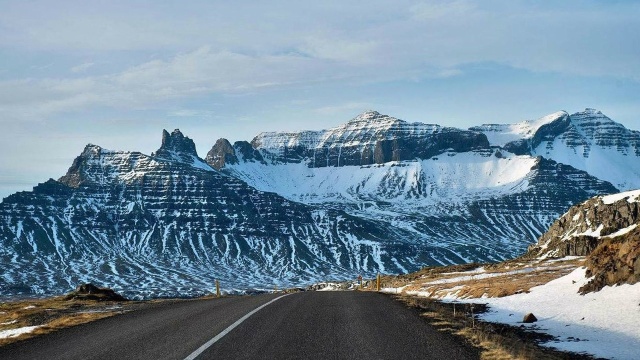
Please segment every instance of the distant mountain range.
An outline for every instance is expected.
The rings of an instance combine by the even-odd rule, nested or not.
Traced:
[[[99,282],[131,297],[188,296],[211,291],[214,278],[237,289],[298,285],[320,280],[412,271],[427,265],[483,261],[499,261],[522,254],[568,208],[593,196],[640,188],[640,132],[624,128],[594,109],[570,115],[562,111],[537,120],[510,125],[483,125],[466,130],[404,121],[372,111],[364,112],[345,124],[329,130],[258,134],[251,142],[218,140],[203,160],[197,155],[194,143],[177,130],[163,133],[162,145],[154,154],[108,150],[89,144],[63,177],[36,186],[33,191],[15,193],[0,202],[0,290],[2,294],[52,294],[68,291],[81,282]]]

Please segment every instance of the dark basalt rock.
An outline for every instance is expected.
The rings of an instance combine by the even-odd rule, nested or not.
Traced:
[[[218,139],[212,148],[207,154],[205,161],[211,166],[217,170],[219,170],[227,164],[237,164],[238,160],[234,149],[227,139],[222,138]]]
[[[129,300],[117,293],[113,290],[108,288],[101,288],[89,283],[79,285],[76,289],[65,296],[65,299],[70,300],[85,300],[108,301],[127,301]]]
[[[265,163],[264,159],[258,150],[254,149],[250,143],[246,141],[238,141],[231,145],[228,140],[221,138],[223,139],[218,139],[212,148],[208,153],[205,160],[208,164],[217,170],[224,168],[228,164],[236,164],[241,161],[248,162],[256,162]]]
[[[102,149],[101,147],[92,144],[88,144],[83,151],[79,156],[75,158],[71,166],[68,170],[66,174],[59,179],[59,183],[60,182],[70,187],[76,188],[80,186],[85,180],[83,173],[85,166],[86,161],[91,158],[96,156],[100,156]]]
[[[535,317],[535,315],[531,313],[529,313],[525,315],[523,319],[523,323],[533,323],[538,321],[537,317]]]
[[[250,161],[248,162],[254,161],[264,163],[264,159],[259,151],[253,148],[253,147],[249,142],[245,141],[236,141],[233,145],[234,150],[236,155],[243,159],[243,161]]]
[[[610,286],[626,284],[634,284],[640,282],[640,229],[636,228],[633,232],[627,234],[613,239],[606,238],[599,241],[598,245],[589,255],[586,260],[585,265],[587,267],[586,276],[592,278],[590,281],[579,289],[580,293],[585,294],[589,292],[598,291],[606,286]]]
[[[190,155],[198,157],[196,149],[195,144],[190,138],[186,137],[181,133],[179,129],[175,129],[170,135],[166,130],[163,130],[161,147],[153,154],[158,157],[162,157],[167,156],[169,152],[180,154]]]

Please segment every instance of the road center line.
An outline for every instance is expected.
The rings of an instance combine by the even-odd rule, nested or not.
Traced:
[[[292,294],[287,294],[276,298],[262,305],[248,313],[228,327],[213,338],[211,339],[185,358],[185,360],[192,360],[196,359],[199,355],[207,349],[226,335],[236,327],[246,320],[251,316],[260,310],[274,302],[278,300]]]

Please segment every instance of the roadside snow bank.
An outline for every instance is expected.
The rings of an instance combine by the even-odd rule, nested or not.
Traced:
[[[517,326],[522,326],[555,336],[557,340],[543,344],[557,349],[581,353],[586,353],[601,357],[616,359],[638,359],[640,344],[640,284],[606,287],[598,292],[579,296],[578,289],[589,281],[585,276],[585,268],[578,268],[570,274],[540,286],[532,288],[530,292],[499,298],[481,299],[490,306],[490,311],[480,316],[484,321],[504,323]],[[521,324],[523,317],[530,312],[540,320],[533,324]],[[478,299],[464,299],[459,301],[471,303],[478,302]]]

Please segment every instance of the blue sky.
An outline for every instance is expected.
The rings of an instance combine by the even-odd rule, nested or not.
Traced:
[[[320,129],[342,124],[364,110],[373,109],[402,119],[464,128],[485,123],[510,123],[537,118],[559,110],[574,112],[593,106],[629,128],[640,131],[640,1],[476,1],[466,0],[438,1],[216,1],[0,1],[0,153],[0,198],[19,190],[29,190],[39,182],[60,177],[88,142],[112,149],[151,152],[158,148],[162,130],[179,128],[195,141],[202,157],[218,138],[249,140],[261,131]]]

